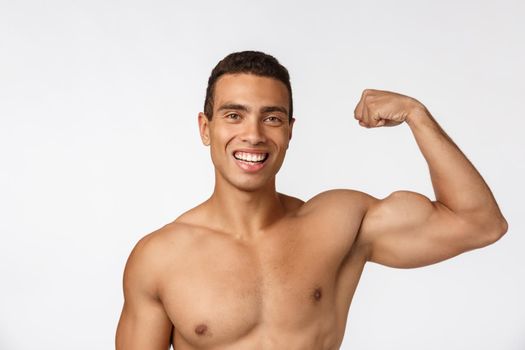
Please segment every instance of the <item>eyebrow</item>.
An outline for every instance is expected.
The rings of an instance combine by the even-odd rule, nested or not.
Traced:
[[[247,106],[240,104],[231,103],[227,103],[220,106],[217,111],[220,112],[220,111],[231,110],[238,110],[248,112],[249,110],[249,108]]]
[[[262,113],[280,112],[286,115],[288,115],[288,110],[287,112],[286,108],[279,106],[268,106],[260,108]]]
[[[227,110],[236,110],[241,111],[248,112],[251,110],[245,105],[233,103],[225,103],[219,107],[217,111],[219,112]],[[280,112],[286,114],[284,115],[288,115],[287,109],[281,106],[265,106],[260,109],[261,114],[262,113]]]

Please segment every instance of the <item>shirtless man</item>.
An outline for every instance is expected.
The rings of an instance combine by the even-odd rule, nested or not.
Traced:
[[[208,200],[185,213],[174,221],[140,240],[129,257],[124,274],[124,305],[116,336],[116,347],[120,350],[167,350],[172,344],[175,350],[218,349],[283,349],[318,350],[339,349],[343,338],[349,307],[365,263],[369,261],[397,268],[413,268],[432,264],[497,241],[507,231],[507,225],[490,190],[478,172],[440,127],[422,104],[414,98],[387,91],[365,90],[355,110],[355,117],[363,127],[391,126],[406,123],[410,128],[428,164],[436,199],[432,201],[421,194],[400,190],[381,200],[355,190],[333,190],[321,193],[306,202],[277,192],[275,186],[275,177],[284,159],[292,134],[292,98],[288,72],[272,57],[259,52],[242,52],[229,55],[215,67],[209,80],[204,112],[197,116],[203,145],[209,146],[215,170],[215,189]]]

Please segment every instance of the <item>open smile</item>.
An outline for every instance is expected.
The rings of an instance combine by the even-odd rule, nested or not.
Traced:
[[[255,152],[239,151],[235,151],[233,154],[234,159],[235,159],[237,164],[244,170],[248,172],[255,172],[259,170],[264,167],[265,163],[269,156],[269,153]]]

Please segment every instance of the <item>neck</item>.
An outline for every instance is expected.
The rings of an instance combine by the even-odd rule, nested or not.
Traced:
[[[221,179],[216,179],[214,192],[207,202],[207,206],[209,207],[210,223],[221,231],[229,233],[240,239],[253,237],[266,227],[272,224],[285,214],[285,210],[280,194],[276,192],[275,185],[275,177],[264,186],[253,191],[244,191]]]

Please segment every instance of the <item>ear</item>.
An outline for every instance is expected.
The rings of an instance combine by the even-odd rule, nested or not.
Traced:
[[[288,149],[289,145],[289,141],[291,140],[292,136],[293,132],[292,134],[293,127],[295,120],[295,118],[291,118],[289,121],[289,135],[288,142],[286,146],[286,149]]]
[[[209,146],[210,144],[209,125],[210,121],[209,121],[207,116],[203,113],[201,111],[198,115],[198,118],[199,130],[202,143],[206,146]]]
[[[292,138],[292,135],[293,127],[295,120],[295,118],[291,118],[291,120],[289,122],[290,127],[289,132],[289,140],[293,139]]]

